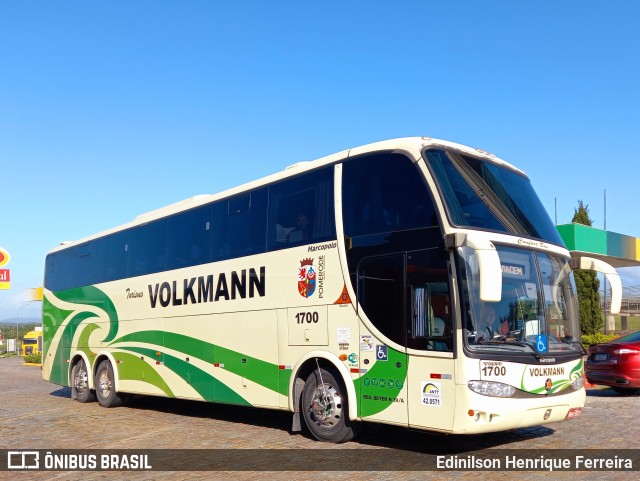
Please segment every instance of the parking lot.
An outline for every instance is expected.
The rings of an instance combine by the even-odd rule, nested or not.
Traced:
[[[21,358],[0,359],[0,449],[73,450],[211,449],[244,450],[249,454],[268,453],[259,457],[265,470],[204,473],[180,471],[164,472],[127,473],[127,479],[192,479],[200,477],[234,479],[291,479],[292,472],[278,472],[284,453],[309,453],[312,471],[296,471],[295,479],[335,479],[342,474],[329,466],[331,457],[345,450],[370,460],[388,459],[392,466],[403,454],[451,452],[463,457],[482,450],[590,449],[636,450],[640,449],[640,426],[637,420],[640,396],[620,396],[608,389],[589,389],[586,408],[581,418],[562,423],[484,435],[462,436],[447,436],[366,423],[355,441],[338,446],[319,443],[304,434],[291,432],[291,417],[290,413],[148,397],[133,398],[127,406],[113,409],[101,408],[97,403],[81,404],[70,399],[70,390],[41,380],[39,367],[23,365]],[[393,479],[466,479],[478,474],[470,471],[440,471],[436,473],[418,472],[414,466],[412,470],[393,473]],[[112,472],[74,473],[59,471],[46,474],[57,479],[101,479],[122,477],[123,473]],[[563,472],[518,472],[518,479],[562,478],[579,474]],[[364,471],[360,467],[349,475],[350,479],[388,479],[390,474],[374,470]],[[630,479],[639,473],[595,471],[589,474],[590,479]],[[483,472],[486,479],[511,479],[515,472]],[[42,479],[42,473],[11,473],[22,479]],[[326,454],[327,472],[320,465],[318,454]]]

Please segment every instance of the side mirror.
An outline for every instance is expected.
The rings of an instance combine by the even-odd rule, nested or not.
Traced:
[[[477,258],[479,277],[479,296],[481,301],[488,302],[498,302],[501,300],[502,288],[502,269],[498,253],[492,242],[479,235],[471,233],[463,234],[458,233],[447,235],[445,240],[447,248],[454,248],[466,246],[474,250]]]
[[[619,314],[621,308],[622,292],[622,287],[620,278],[614,267],[607,263],[598,259],[587,257],[577,257],[571,259],[571,265],[572,269],[590,270],[603,273],[611,286],[611,303],[610,314]]]

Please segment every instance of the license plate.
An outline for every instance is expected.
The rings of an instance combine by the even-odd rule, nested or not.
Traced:
[[[605,353],[596,353],[594,357],[594,361],[606,361],[608,357],[609,356]]]

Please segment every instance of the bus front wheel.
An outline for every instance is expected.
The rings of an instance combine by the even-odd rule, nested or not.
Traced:
[[[96,373],[96,379],[95,383],[96,387],[96,393],[99,404],[104,407],[108,408],[121,406],[123,402],[121,396],[116,393],[115,389],[114,374],[112,365],[108,360],[104,360],[100,364]]]
[[[346,390],[334,375],[325,369],[320,368],[315,370],[308,376],[303,389],[301,403],[301,411],[306,425],[311,433],[316,439],[327,442],[340,443],[351,440],[354,436],[354,431],[348,418],[348,411]]]
[[[77,400],[78,402],[85,403],[92,402],[96,400],[95,392],[90,389],[88,379],[89,381],[88,370],[86,364],[83,359],[80,359],[74,366],[72,370],[72,383],[73,381],[72,390],[73,388],[72,398]]]

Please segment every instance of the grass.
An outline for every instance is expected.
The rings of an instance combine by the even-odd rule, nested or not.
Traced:
[[[627,326],[625,331],[633,331],[640,330],[640,316],[627,316]],[[621,315],[615,315],[615,330],[618,331],[622,330],[621,321]]]

